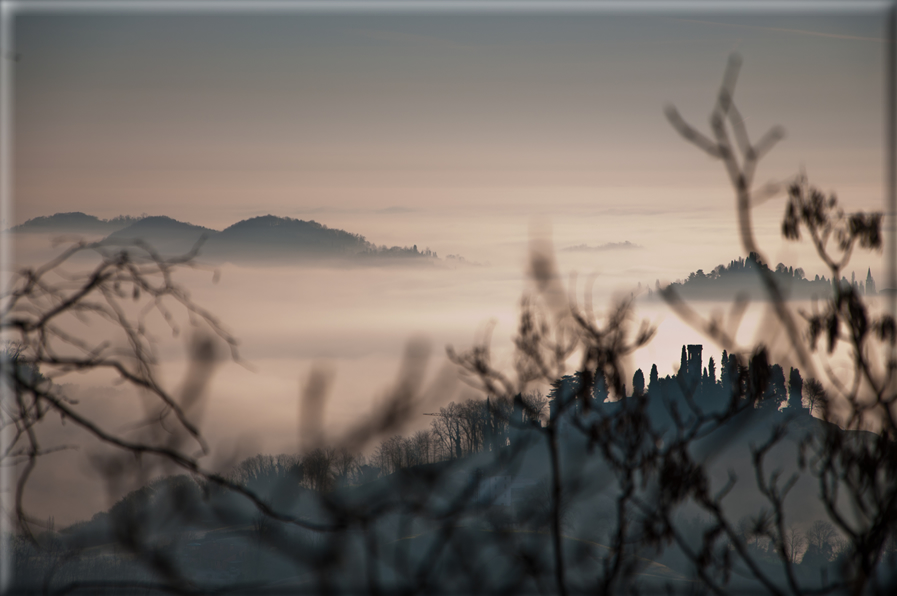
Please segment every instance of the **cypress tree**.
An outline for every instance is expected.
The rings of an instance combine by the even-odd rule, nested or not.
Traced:
[[[731,396],[732,388],[732,384],[730,359],[725,350],[722,352],[720,382],[724,397],[728,400]]]
[[[685,376],[687,372],[687,359],[686,348],[684,344],[682,347],[680,361],[680,366],[677,375],[679,377],[680,381],[685,379]]]
[[[641,369],[637,369],[634,374],[632,382],[633,384],[633,397],[637,397],[643,395],[645,392],[645,382],[644,375]]]
[[[871,274],[871,268],[868,268],[867,272],[867,276],[865,286],[865,292],[867,296],[873,296],[877,294],[876,287],[874,280]]]
[[[802,391],[803,381],[798,369],[792,367],[789,376],[788,399],[788,408],[795,411],[803,408],[802,399]]]

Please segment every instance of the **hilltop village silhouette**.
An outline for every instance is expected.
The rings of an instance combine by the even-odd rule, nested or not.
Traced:
[[[602,370],[595,371],[588,380],[583,372],[565,376],[554,382],[547,396],[550,420],[588,417],[590,412],[610,414],[632,402],[646,401],[645,410],[653,425],[659,428],[675,426],[677,419],[681,422],[691,416],[718,416],[743,400],[749,400],[755,408],[783,415],[809,417],[823,395],[818,382],[811,380],[805,383],[798,368],[790,367],[787,375],[782,365],[770,363],[767,350],[761,348],[748,358],[730,355],[723,349],[718,365],[712,355],[704,366],[702,344],[682,345],[678,370],[673,374],[660,377],[655,363],[646,378],[641,369],[636,370],[631,380],[630,390],[622,380],[615,388]],[[592,386],[583,390],[584,381]]]

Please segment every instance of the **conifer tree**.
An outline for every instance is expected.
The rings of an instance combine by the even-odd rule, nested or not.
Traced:
[[[684,344],[681,349],[680,366],[677,375],[681,382],[686,378],[687,368],[687,359],[686,348]]]
[[[643,395],[645,392],[645,382],[644,375],[641,369],[637,369],[633,377],[633,397],[637,397]]]
[[[798,369],[792,367],[789,376],[788,401],[788,408],[794,411],[802,409],[802,393],[803,381]]]
[[[871,274],[871,268],[868,268],[867,272],[867,276],[865,284],[865,294],[868,296],[873,296],[877,294],[875,282]]]
[[[731,359],[727,354],[725,349],[722,354],[721,365],[720,383],[725,397],[727,400],[731,395],[732,389],[731,366]]]

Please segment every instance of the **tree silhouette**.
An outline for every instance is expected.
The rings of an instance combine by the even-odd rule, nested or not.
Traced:
[[[644,375],[641,370],[642,369],[637,369],[633,377],[632,381],[633,393],[633,397],[637,397],[643,395],[645,392],[645,382]]]
[[[678,369],[677,376],[682,384],[687,379],[688,369],[688,363],[686,351],[686,347],[687,346],[683,345],[681,350],[679,371]]]
[[[792,367],[789,374],[788,393],[788,407],[794,410],[798,410],[802,408],[803,390],[803,380],[798,369]]]

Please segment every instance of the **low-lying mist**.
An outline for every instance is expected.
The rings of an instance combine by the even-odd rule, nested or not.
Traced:
[[[189,290],[191,299],[212,312],[239,341],[240,364],[222,357],[208,386],[206,410],[198,425],[212,448],[214,467],[259,453],[290,453],[300,450],[298,397],[312,370],[326,370],[330,381],[323,413],[323,436],[335,438],[374,412],[397,378],[406,344],[416,338],[430,345],[425,382],[443,386],[442,398],[448,403],[474,391],[459,381],[444,352],[447,345],[464,348],[490,335],[494,362],[510,370],[521,295],[533,290],[525,272],[531,219],[518,216],[481,222],[436,216],[426,211],[388,213],[390,223],[407,231],[397,234],[382,217],[367,219],[352,213],[337,213],[328,225],[363,232],[375,241],[394,242],[398,236],[432,238],[434,242],[417,241],[421,251],[427,245],[441,257],[433,267],[356,266],[350,267],[226,264],[177,271],[176,281]],[[606,310],[615,296],[642,292],[656,281],[675,281],[700,268],[707,271],[739,254],[730,235],[708,218],[606,214],[599,217],[554,220],[551,238],[564,286],[582,304],[590,292],[596,314]],[[79,449],[44,457],[28,488],[30,507],[36,516],[54,515],[59,524],[75,522],[109,506],[107,493],[89,463],[98,446],[69,427],[57,425],[43,429],[55,444],[75,445]],[[720,350],[670,312],[662,301],[640,301],[635,315],[659,326],[656,338],[630,358],[628,377],[639,367],[647,374],[654,363],[662,376],[676,372],[683,344],[704,343],[706,354],[718,360]],[[135,406],[138,398],[110,385],[113,375],[71,375],[58,380],[85,411],[113,427],[140,422],[147,414]],[[147,322],[156,339],[161,377],[172,389],[180,386],[186,370],[186,344],[197,331],[185,317],[175,322],[181,331],[176,338],[161,316],[151,316]],[[17,266],[42,263],[59,252],[47,234],[14,235]],[[764,336],[764,306],[758,303],[747,310],[737,338],[746,345]],[[430,425],[423,410],[407,424],[407,433]],[[598,252],[561,250],[580,245],[607,246],[611,248]],[[698,305],[707,312],[729,308],[724,302]],[[614,250],[612,243],[626,242],[639,247]],[[782,248],[782,259],[802,256]],[[61,482],[70,487],[63,498],[57,489]],[[448,258],[449,253],[463,256],[468,263]],[[90,328],[79,327],[77,332],[90,335]],[[857,263],[858,274],[865,271],[865,264]]]

